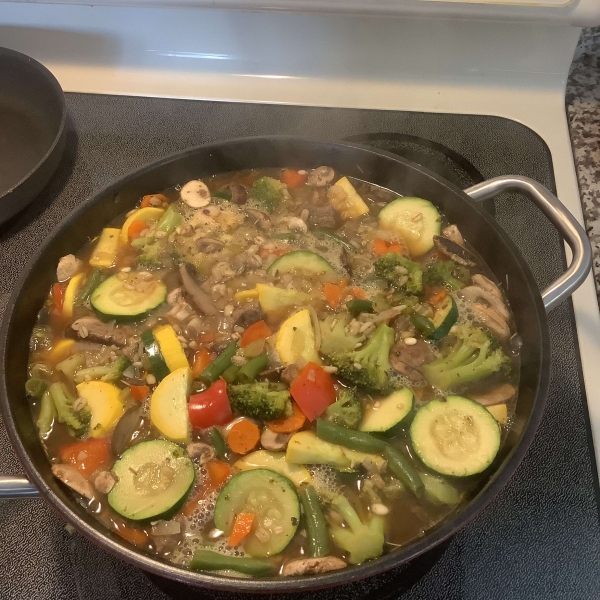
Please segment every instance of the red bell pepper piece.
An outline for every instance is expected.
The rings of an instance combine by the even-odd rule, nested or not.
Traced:
[[[315,363],[309,362],[302,370],[292,383],[290,390],[292,396],[308,419],[312,422],[323,413],[336,399],[336,392],[333,381],[330,375],[321,367]]]
[[[226,382],[221,378],[205,391],[191,396],[188,406],[189,418],[193,428],[203,429],[217,425],[223,425],[232,420],[232,413],[227,393],[227,389]]]

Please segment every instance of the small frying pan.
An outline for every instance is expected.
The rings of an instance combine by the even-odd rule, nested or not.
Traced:
[[[41,191],[55,171],[64,150],[66,135],[66,106],[63,92],[57,80],[44,66],[24,54],[4,48],[0,48],[0,132],[0,223],[4,222],[27,206]]]

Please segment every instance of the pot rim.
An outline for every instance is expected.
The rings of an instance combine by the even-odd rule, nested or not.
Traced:
[[[493,217],[459,188],[424,167],[391,153],[357,143],[322,140],[286,135],[269,135],[235,138],[198,145],[157,160],[128,173],[100,189],[54,227],[23,270],[7,304],[0,331],[0,365],[6,365],[8,331],[12,322],[13,309],[31,270],[52,242],[70,225],[75,222],[92,206],[111,195],[115,196],[127,183],[171,162],[175,162],[202,149],[223,149],[230,145],[252,142],[257,143],[270,141],[291,142],[335,147],[342,152],[348,148],[358,149],[366,154],[382,156],[395,163],[406,165],[424,177],[432,178],[463,198],[498,234],[514,256],[535,296],[535,310],[540,317],[540,359],[534,404],[520,439],[475,497],[463,508],[424,535],[377,559],[358,565],[319,575],[252,579],[223,577],[206,572],[194,572],[143,553],[101,531],[104,526],[99,523],[94,527],[82,519],[52,491],[33,464],[17,431],[8,400],[8,392],[4,376],[0,389],[0,408],[11,443],[27,476],[57,513],[90,541],[118,558],[146,571],[181,583],[223,591],[253,593],[283,593],[304,592],[332,587],[358,581],[382,573],[412,560],[445,541],[467,525],[497,496],[512,476],[528,450],[541,419],[549,386],[549,377],[543,376],[550,366],[550,347],[548,323],[540,292],[529,268],[520,251]]]

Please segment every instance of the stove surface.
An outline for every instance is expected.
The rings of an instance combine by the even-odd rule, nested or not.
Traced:
[[[389,150],[390,135],[419,136],[446,146],[465,159],[458,181],[468,185],[478,172],[485,178],[508,173],[531,176],[553,190],[554,184],[551,155],[541,138],[522,124],[496,117],[190,101],[67,94],[71,126],[64,161],[48,187],[26,211],[0,229],[0,309],[4,309],[15,281],[41,239],[66,215],[102,185],[147,162],[195,144],[240,136],[282,133],[333,140],[369,134],[367,142]],[[571,302],[556,308],[549,316],[553,352],[551,386],[543,422],[525,460],[497,499],[437,555],[421,563],[420,571],[402,569],[349,587],[312,594],[310,598],[397,598],[500,599],[597,598],[600,587],[600,536],[596,496],[597,482]],[[41,500],[0,502],[0,566],[3,600],[46,598],[93,600],[163,599],[169,597],[141,572],[109,556],[74,533],[68,534],[63,524]],[[564,247],[552,226],[525,198],[509,194],[495,201],[495,216],[520,248],[542,289],[564,269]],[[0,473],[19,474],[18,463],[0,429]],[[174,597],[208,597],[230,599],[233,595],[175,590]],[[414,140],[404,137],[405,150],[424,153],[410,146]]]

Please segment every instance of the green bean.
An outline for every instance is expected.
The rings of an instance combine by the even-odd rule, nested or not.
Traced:
[[[162,231],[168,234],[175,230],[176,227],[179,226],[182,221],[182,216],[176,211],[171,204],[166,210],[159,221],[157,225],[157,230]]]
[[[250,383],[256,380],[256,379],[261,372],[265,370],[269,363],[269,359],[266,354],[262,354],[251,359],[240,368],[235,379],[236,383]]]
[[[189,568],[193,570],[207,570],[212,571],[231,570],[254,576],[259,576],[274,575],[277,569],[277,565],[269,559],[249,558],[245,558],[223,555],[213,551],[200,549],[195,552],[193,557],[189,564]]]
[[[57,414],[56,408],[50,392],[46,390],[41,399],[39,415],[36,424],[40,434],[44,436],[49,433],[56,418]]]
[[[222,377],[226,383],[230,384],[234,382],[237,375],[240,370],[240,366],[232,365],[223,372]]]
[[[373,302],[368,300],[354,299],[346,302],[346,306],[349,312],[355,317],[362,313],[375,313]]]
[[[312,232],[315,237],[322,239],[329,239],[337,243],[346,249],[352,252],[356,252],[356,247],[341,236],[340,235],[326,229],[314,229]]]
[[[216,427],[212,427],[210,435],[211,435],[211,441],[214,448],[216,457],[221,459],[225,456],[226,452],[226,446],[225,441],[221,433]]]
[[[352,430],[318,418],[316,428],[316,435],[320,438],[328,442],[346,447],[358,451],[370,453],[382,453],[386,446],[386,442],[375,437],[368,433]]]
[[[154,239],[156,238],[147,236],[148,237],[141,237],[130,241],[130,244],[132,248],[138,249],[143,248],[149,244],[150,244],[156,240]]]
[[[398,478],[405,485],[418,497],[422,496],[424,490],[424,486],[419,474],[402,452],[390,444],[386,444],[383,454],[388,462],[388,467]]]
[[[26,381],[25,386],[26,393],[31,397],[37,399],[41,399],[48,388],[48,384],[43,380],[39,378],[33,377]]]
[[[329,535],[324,516],[315,490],[313,486],[309,485],[302,488],[299,494],[303,509],[309,549],[309,555],[314,558],[327,556],[329,549]]]
[[[436,328],[434,324],[431,320],[424,316],[416,313],[409,316],[412,323],[418,331],[426,335],[429,335],[434,332]]]
[[[285,233],[275,233],[270,235],[269,238],[272,239],[276,240],[295,241],[297,236],[296,235],[296,234],[284,232]]]
[[[79,291],[76,298],[76,303],[81,304],[87,301],[91,296],[93,292],[98,286],[102,282],[103,278],[102,272],[98,269],[94,269],[84,284]]]
[[[231,342],[219,356],[209,365],[208,365],[200,375],[200,379],[213,384],[231,365],[231,360],[237,351],[237,342]]]

